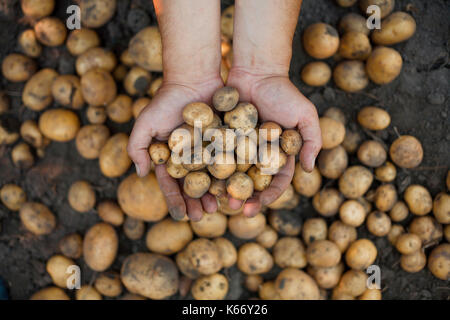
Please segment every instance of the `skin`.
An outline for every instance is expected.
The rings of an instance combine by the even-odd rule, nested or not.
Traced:
[[[292,0],[236,0],[233,46],[234,53],[233,62],[226,85],[237,88],[240,93],[240,100],[250,102],[257,106],[261,122],[275,121],[285,128],[297,128],[300,132],[304,143],[300,152],[300,160],[303,168],[310,172],[314,167],[315,159],[321,147],[321,136],[316,109],[312,103],[299,92],[289,79],[289,67],[292,54],[292,41],[302,1]],[[174,129],[183,123],[182,108],[190,102],[201,101],[211,105],[211,97],[216,90],[224,85],[220,77],[220,1],[200,0],[193,2],[181,0],[153,0],[163,41],[163,57],[164,79],[161,87],[154,99],[141,113],[135,123],[128,145],[128,153],[136,166],[137,174],[142,177],[149,173],[150,165],[150,158],[147,151],[152,139],[166,140]],[[181,219],[186,213],[193,220],[201,220],[202,211],[213,212],[217,210],[216,199],[209,193],[198,199],[192,199],[181,192],[180,183],[169,176],[164,165],[157,165],[155,170],[161,189],[165,195],[169,211],[174,218]],[[247,200],[244,207],[244,215],[253,216],[259,212],[262,205],[266,205],[276,200],[288,186],[293,176],[295,163],[294,156],[289,156],[285,167],[274,177],[269,188]],[[241,207],[242,201],[230,198],[229,207],[236,209]]]

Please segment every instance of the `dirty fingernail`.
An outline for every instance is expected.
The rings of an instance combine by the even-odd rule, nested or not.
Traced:
[[[311,161],[310,170],[312,171],[314,169],[315,163],[316,158],[314,156]]]
[[[182,220],[184,217],[184,215],[178,207],[174,207],[169,209],[169,212],[173,219],[178,220]]]

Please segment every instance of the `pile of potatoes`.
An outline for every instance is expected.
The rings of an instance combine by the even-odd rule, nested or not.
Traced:
[[[402,68],[403,61],[400,53],[390,46],[406,41],[413,36],[416,30],[416,22],[410,14],[401,11],[393,12],[395,0],[360,0],[359,5],[363,14],[349,13],[342,17],[338,25],[338,31],[335,27],[322,22],[313,24],[307,27],[303,35],[303,46],[308,55],[318,60],[332,58],[336,64],[333,71],[325,61],[314,61],[307,64],[303,67],[301,74],[302,81],[310,86],[325,86],[332,77],[337,87],[347,92],[356,92],[362,90],[369,84],[369,80],[378,85],[383,85],[391,82],[399,76]],[[382,19],[380,29],[369,30],[366,22],[369,15],[366,11],[369,5],[379,5]],[[336,1],[341,7],[352,7],[357,1]]]

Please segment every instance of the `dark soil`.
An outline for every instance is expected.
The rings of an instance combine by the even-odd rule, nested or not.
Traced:
[[[419,138],[424,148],[424,159],[420,167],[412,170],[400,170],[396,182],[399,193],[410,183],[419,183],[429,188],[433,196],[445,188],[445,176],[450,165],[449,72],[449,2],[444,0],[423,1],[419,0],[396,0],[396,10],[407,10],[415,17],[418,27],[413,39],[394,47],[402,54],[404,63],[401,75],[393,83],[381,87],[372,84],[362,92],[351,95],[340,90],[331,82],[324,88],[314,89],[303,84],[300,79],[300,72],[303,66],[312,59],[302,50],[301,33],[308,24],[321,21],[335,25],[344,14],[351,11],[358,12],[358,8],[342,9],[329,0],[304,1],[293,45],[293,56],[290,76],[297,87],[314,102],[320,113],[330,106],[338,106],[344,110],[350,121],[354,122],[357,110],[366,105],[378,105],[388,110],[392,117],[392,124],[389,129],[375,134],[387,143],[391,143],[397,135],[394,128],[401,134],[410,134]],[[37,290],[51,284],[51,280],[45,269],[46,260],[58,251],[57,242],[66,234],[76,232],[82,234],[99,219],[95,211],[84,214],[77,213],[69,207],[66,197],[70,184],[76,180],[86,179],[96,187],[97,199],[114,199],[117,186],[121,179],[107,179],[101,175],[97,162],[84,160],[78,155],[73,141],[65,144],[53,142],[46,151],[45,157],[37,160],[33,168],[22,171],[13,166],[10,157],[11,146],[0,146],[0,186],[6,183],[16,183],[25,189],[28,199],[43,202],[56,214],[59,222],[55,231],[46,237],[34,237],[22,227],[17,213],[9,211],[0,203],[0,276],[6,280],[12,299],[26,299]],[[403,272],[399,265],[400,254],[389,244],[386,238],[375,238],[362,227],[358,230],[359,236],[373,239],[379,252],[376,263],[381,267],[383,299],[450,299],[449,283],[437,279],[426,269],[414,274]],[[99,30],[103,45],[119,53],[127,46],[129,38],[136,32],[147,25],[157,23],[151,0],[120,0],[115,18]],[[0,0],[0,61],[9,53],[19,51],[15,44],[19,32],[28,26],[23,20],[18,0]],[[0,89],[6,90],[12,101],[12,110],[7,117],[11,122],[38,118],[39,114],[22,106],[20,97],[23,84],[12,84],[1,78]],[[38,61],[41,67],[51,67],[62,73],[72,73],[74,60],[64,47],[46,48]],[[112,269],[119,270],[123,260],[128,254],[146,250],[143,239],[136,241],[128,240],[121,231],[119,255]],[[252,297],[242,288],[243,275],[235,267],[224,271],[230,278],[230,291],[228,297],[234,299]],[[316,215],[307,199],[303,199],[295,212],[305,218]],[[95,277],[80,258],[77,262],[82,267],[83,283],[90,283]],[[71,1],[59,0],[54,14],[63,19],[67,17],[65,10]],[[119,126],[108,122],[112,132],[124,131],[129,132],[131,124]],[[233,1],[222,1],[223,9]],[[277,269],[267,275],[273,278]],[[403,225],[409,225],[410,217]],[[87,123],[81,112],[80,118]]]

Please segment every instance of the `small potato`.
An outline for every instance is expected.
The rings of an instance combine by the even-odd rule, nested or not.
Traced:
[[[327,237],[327,226],[326,221],[322,218],[308,218],[304,223],[302,229],[302,236],[304,243],[308,246],[313,242],[317,240],[325,240]]]
[[[418,166],[422,162],[423,156],[423,151],[422,146],[420,142],[416,137],[410,136],[405,135],[398,138],[392,143],[390,147],[389,154],[392,160],[397,166],[410,169]]]
[[[400,74],[402,67],[403,62],[401,56],[395,49],[384,47],[376,47],[373,51],[367,60],[366,64],[366,68],[367,74],[372,81],[379,85],[387,84],[393,81]]]
[[[340,263],[332,267],[324,268],[309,266],[307,270],[309,274],[313,277],[319,287],[325,289],[330,289],[335,287],[339,282],[341,276],[344,270],[344,265],[341,261]]]
[[[92,48],[98,47],[100,44],[100,39],[97,33],[93,30],[85,28],[77,29],[70,32],[66,42],[66,46],[69,52],[74,56],[79,56],[87,51]]]
[[[277,146],[274,148],[272,148],[272,145],[265,145],[259,147],[258,153],[258,157],[259,161],[256,163],[256,167],[260,169],[263,174],[267,174],[274,175],[278,173],[282,167],[286,165],[287,161],[287,157],[285,153]]]
[[[288,130],[284,130],[281,136],[280,141],[280,145],[284,152],[288,155],[296,155],[299,153],[302,146],[302,139],[300,135],[297,130],[289,129]]]
[[[357,270],[365,270],[368,266],[372,265],[375,260],[377,256],[377,249],[373,243],[373,242],[367,239],[358,239],[351,244],[347,250],[345,256],[346,264],[351,268]]]
[[[340,145],[339,145],[331,149],[325,149],[320,152],[318,159],[317,165],[320,172],[324,177],[331,179],[338,179],[346,169],[348,164],[348,156],[344,148]]]
[[[116,231],[111,225],[104,223],[97,223],[86,232],[83,243],[83,256],[86,263],[93,271],[103,271],[109,268],[114,261],[116,257],[118,249],[118,237]]]
[[[152,144],[151,144],[149,148],[149,153],[152,160],[155,164],[164,164],[169,159],[170,155],[170,151],[167,145],[167,144],[161,142],[157,142]]]
[[[262,285],[264,281],[264,279],[259,275],[249,275],[245,277],[244,285],[248,291],[249,290],[251,292],[257,292]]]
[[[211,275],[203,276],[195,280],[191,288],[191,292],[195,300],[224,300],[228,292],[228,280],[224,275],[217,273]]]
[[[158,91],[161,87],[163,82],[163,78],[161,77],[157,77],[159,78],[154,79],[151,83],[149,88],[147,92],[148,95],[152,97],[155,97]]]
[[[341,19],[338,26],[339,32],[342,34],[353,31],[353,32],[357,32],[365,34],[367,36],[369,35],[370,31],[367,26],[367,19],[364,17],[358,14],[354,13],[349,13],[345,15],[341,18]]]
[[[440,224],[434,219],[430,216],[420,216],[422,217],[417,217],[413,219],[409,226],[409,232],[418,235],[422,240],[424,244],[435,242],[433,241],[438,241],[442,238],[443,234],[442,225]]]
[[[233,152],[236,146],[237,141],[235,131],[223,127],[221,128],[209,128],[205,130],[204,140],[205,139],[212,142],[210,148],[214,147],[216,151]],[[250,147],[254,147],[254,153],[256,156],[256,143],[251,144],[245,140],[244,141],[244,145],[240,148],[243,152],[247,151],[248,153]],[[238,137],[244,139],[248,137]],[[238,158],[240,154],[237,151]]]
[[[225,238],[222,237],[213,239],[213,241],[216,245],[218,247],[220,259],[221,259],[223,267],[228,268],[232,266],[236,263],[237,259],[237,251],[235,247],[231,241]]]
[[[140,67],[132,67],[128,72],[124,80],[124,87],[127,93],[133,96],[137,95],[141,96],[145,94],[149,88],[152,78],[151,73],[146,70]]]
[[[78,75],[82,76],[91,69],[98,68],[102,69],[107,72],[112,72],[117,64],[117,60],[114,53],[104,48],[99,47],[95,47],[87,50],[76,58],[76,70]]]
[[[109,138],[100,151],[99,157],[99,161],[100,169],[103,175],[110,178],[119,177],[127,171],[131,165],[131,160],[128,155],[126,148],[127,148],[129,137],[124,133],[117,133]]]
[[[77,233],[73,233],[65,236],[59,241],[58,245],[59,249],[63,255],[69,258],[76,259],[80,258],[82,254],[83,245],[83,241],[82,237],[78,234]]]
[[[391,210],[397,201],[398,197],[397,196],[397,192],[395,186],[391,184],[386,184],[378,187],[376,190],[374,202],[377,209],[383,212],[387,212],[387,211]]]
[[[258,294],[261,300],[281,300],[281,298],[275,286],[275,281],[266,281],[259,287]]]
[[[68,258],[61,255],[54,255],[47,261],[46,266],[46,270],[49,274],[54,284],[62,288],[67,288],[69,284],[68,280],[71,275],[71,272],[68,272],[71,266],[75,265],[74,261]]]
[[[325,188],[314,195],[313,200],[313,206],[316,211],[320,214],[325,217],[330,217],[334,215],[338,212],[340,206],[343,201],[343,198],[339,191],[333,188]]]
[[[115,297],[119,296],[122,292],[122,285],[119,274],[115,272],[102,272],[96,279],[94,285],[96,290],[102,295],[109,297]]]
[[[380,300],[382,299],[382,295],[381,290],[377,289],[366,289],[363,294],[358,297],[359,300]]]
[[[326,62],[319,61],[315,61],[309,63],[304,66],[301,72],[301,78],[303,82],[310,86],[318,87],[326,85],[329,81],[331,77],[331,69]]]
[[[44,235],[48,234],[52,232],[56,225],[56,219],[53,213],[44,205],[40,203],[34,202],[25,202],[21,207],[19,212],[22,223],[26,229],[36,235]]]
[[[128,71],[127,67],[122,64],[118,64],[114,69],[112,73],[113,78],[118,82],[123,82],[128,72]]]
[[[250,129],[254,129],[256,127],[258,120],[258,112],[256,108],[253,104],[246,102],[240,102],[234,109],[225,113],[224,118],[224,122],[229,125],[230,129],[240,129],[244,131],[244,132]]]
[[[121,209],[115,202],[106,200],[99,203],[97,207],[97,211],[99,216],[103,221],[113,225],[114,226],[119,226],[123,224],[124,220],[124,213]]]
[[[309,275],[302,271],[297,269],[291,268],[287,268],[280,272],[277,277],[275,282],[275,286],[278,293],[282,300],[318,300],[320,297],[320,292],[318,287],[315,281]]]
[[[122,94],[118,94],[113,101],[106,106],[106,112],[109,118],[113,121],[117,123],[125,123],[131,120],[133,116],[132,111],[132,100],[129,96]]]
[[[127,216],[123,224],[123,229],[124,233],[128,239],[135,240],[139,240],[144,235],[145,231],[145,225],[143,221]]]
[[[343,274],[336,289],[342,293],[347,294],[354,297],[359,296],[365,292],[367,288],[367,282],[368,276],[364,271],[356,270],[349,270]]]
[[[3,59],[2,64],[2,73],[5,78],[9,81],[14,82],[22,82],[26,81],[31,78],[33,74],[37,71],[37,66],[35,61],[28,57],[21,54],[13,53],[8,55]]]
[[[121,53],[120,58],[120,62],[124,65],[128,67],[131,67],[135,65],[135,63],[132,57],[131,57],[129,49],[127,48]]]
[[[82,76],[81,81],[82,93],[85,101],[91,105],[98,106],[103,106],[107,105],[113,101],[116,96],[117,92],[116,84],[113,78],[110,73],[102,69],[97,68],[93,68],[88,71]]]
[[[401,259],[400,260],[400,264],[401,268],[407,272],[411,273],[415,273],[421,271],[426,265],[426,255],[420,250],[408,255],[402,255]]]
[[[409,233],[405,233],[400,235],[395,243],[395,247],[400,253],[405,255],[412,254],[421,249],[422,245],[422,241],[420,237],[415,234]]]
[[[87,108],[86,112],[86,116],[90,124],[102,124],[106,121],[107,117],[106,110],[103,106],[92,106],[92,105]]]
[[[341,176],[339,180],[339,190],[346,198],[351,199],[356,199],[364,195],[368,190],[371,185],[373,180],[373,176],[371,172],[366,168],[362,166],[352,166],[347,168]]]
[[[33,29],[27,29],[24,31],[19,35],[18,42],[22,52],[26,55],[33,58],[36,58],[40,56],[42,52],[42,47],[40,43],[38,41],[35,33]]]
[[[252,196],[254,190],[254,186],[253,181],[247,174],[240,172],[236,172],[227,179],[226,185],[227,191],[229,195],[236,199],[242,200],[246,200]],[[209,183],[208,186],[209,189]]]
[[[279,239],[273,248],[272,254],[275,262],[279,267],[284,268],[292,267],[293,268],[304,268],[307,264],[307,259],[304,245],[302,244],[301,240],[295,237],[284,237]]]
[[[196,130],[191,125],[184,124],[172,131],[169,137],[168,142],[169,149],[175,153],[180,154],[186,149],[195,146],[200,141],[195,140]],[[198,134],[198,129],[197,132]]]
[[[305,172],[301,166],[300,162],[295,164],[295,168],[293,180],[293,184],[296,191],[300,194],[307,197],[311,197],[315,195],[319,190],[321,186],[322,178],[319,171],[316,166],[312,172]]]
[[[12,161],[15,166],[21,169],[28,169],[32,167],[34,163],[34,157],[32,153],[28,144],[22,142],[18,144],[12,149],[11,154]]]
[[[276,231],[270,226],[266,224],[263,231],[255,238],[256,242],[265,248],[272,248],[275,244],[278,239],[278,235]]]
[[[407,40],[412,37],[416,30],[416,23],[413,17],[409,14],[405,12],[398,11],[391,14],[386,19],[382,20],[380,29],[375,29],[372,34],[371,38],[374,43],[378,45],[391,45],[399,43]]]
[[[380,18],[383,18],[387,16],[391,13],[394,8],[395,4],[395,0],[360,0],[359,4],[361,11],[368,15],[373,14],[373,10],[368,12],[367,10],[369,6],[374,5],[378,6],[380,10]]]
[[[186,176],[189,172],[182,164],[173,163],[172,158],[169,158],[166,164],[166,169],[168,173],[172,178],[176,179],[180,179]]]
[[[75,142],[77,150],[82,157],[86,159],[98,159],[101,150],[109,139],[110,135],[109,129],[105,126],[100,124],[90,124],[82,127],[77,133]]]
[[[330,118],[324,117],[319,118],[319,123],[322,134],[322,149],[330,149],[336,147],[343,142],[345,135],[345,127],[342,123]]]
[[[227,86],[219,89],[214,93],[213,98],[213,105],[214,107],[217,111],[226,112],[230,111],[235,108],[235,107],[239,101],[239,93],[237,89],[232,87],[227,87]]]
[[[173,295],[177,292],[179,285],[179,279],[177,267],[173,261],[167,257],[156,254],[139,252],[131,255],[126,258],[122,265],[121,272],[121,278],[122,282],[128,291],[151,299],[158,300],[164,299]]]
[[[198,237],[213,238],[219,237],[225,234],[227,227],[227,217],[223,214],[219,212],[204,214],[200,221],[190,221],[190,224],[193,231]]]
[[[51,89],[52,95],[56,102],[63,106],[68,107],[75,109],[81,109],[84,104],[84,99],[81,90],[81,85],[80,80],[77,76],[73,75],[60,75],[54,79]]]
[[[247,173],[249,177],[253,180],[254,188],[257,191],[262,191],[268,188],[272,180],[272,176],[271,175],[263,174],[256,166],[252,166],[248,171]]]
[[[345,125],[347,121],[344,113],[341,108],[335,107],[330,107],[324,112],[323,116],[329,118],[333,119],[340,122]]]
[[[337,4],[342,7],[350,7],[354,5],[357,1],[358,0],[336,0]]]
[[[418,185],[411,185],[404,191],[404,200],[408,206],[409,209],[413,214],[421,216],[428,214],[432,209],[433,205],[433,201],[431,196],[429,192],[425,187]]]
[[[343,90],[347,92],[356,92],[361,90],[365,88],[369,83],[369,79],[363,62],[354,60],[340,62],[336,67],[333,72],[333,78],[336,86]]]
[[[153,225],[149,230],[146,236],[146,244],[149,250],[153,252],[166,255],[170,255],[181,250],[191,241],[192,241],[193,235],[192,231],[187,222],[179,221],[175,221],[171,218],[167,218]]]
[[[447,282],[450,278],[450,244],[444,243],[433,249],[431,253],[428,258],[428,267],[432,274],[436,277]]]
[[[402,220],[406,219],[409,213],[408,207],[406,205],[403,201],[397,201],[391,209],[389,214],[392,221],[397,222],[404,221]]]
[[[39,19],[48,16],[53,12],[55,5],[55,0],[21,0],[21,9],[25,16],[35,19]]]
[[[328,239],[336,244],[341,252],[344,253],[348,247],[352,242],[356,240],[357,236],[357,232],[355,227],[352,227],[338,220],[337,220],[330,225],[328,232]]]
[[[383,146],[380,142],[373,140],[367,140],[359,146],[357,154],[359,161],[365,165],[371,167],[378,167],[382,165],[386,161],[387,157],[387,153]]]
[[[26,194],[22,188],[17,185],[13,184],[4,184],[0,190],[0,199],[4,206],[6,206],[9,210],[14,211],[19,211],[21,207],[27,200]]]
[[[365,128],[371,130],[381,130],[386,129],[389,125],[391,121],[390,115],[384,110],[380,108],[372,106],[368,106],[361,109],[358,113],[357,119],[359,124]]]
[[[276,123],[271,121],[269,121],[261,124],[258,131],[260,140],[261,138],[265,141],[273,142],[274,141],[278,140],[282,132],[282,129],[279,124]]]
[[[232,39],[233,38],[233,34],[234,18],[235,6],[231,5],[224,10],[221,16],[221,33],[227,37],[228,39]]]
[[[303,45],[306,52],[312,57],[318,59],[324,59],[328,58],[332,56],[337,52],[339,45],[339,36],[335,28],[330,25],[323,23],[316,23],[307,27],[303,35]]]
[[[34,30],[37,38],[41,43],[47,46],[53,47],[62,45],[66,38],[67,34],[67,30],[65,25],[59,18],[53,17],[45,17],[37,22],[34,26]]]
[[[346,59],[357,60],[366,60],[369,56],[372,50],[369,38],[366,34],[352,31],[349,31],[342,36],[340,40],[340,46],[339,44],[338,54],[342,57]]]
[[[66,293],[60,288],[56,287],[48,287],[35,292],[30,298],[30,300],[70,300],[70,299]]]
[[[91,28],[96,28],[100,27],[104,25],[112,18],[115,13],[116,9],[116,0],[80,0],[79,4],[81,12],[81,21],[84,26]]]
[[[347,153],[352,154],[356,152],[362,139],[361,135],[356,131],[351,131],[347,129],[346,132],[344,140],[341,145],[343,146]]]
[[[301,217],[300,215],[288,210],[276,210],[278,211],[273,211],[269,214],[269,218],[268,220],[270,224],[276,231],[282,235],[291,236],[295,236],[300,234],[302,223]]]
[[[129,52],[131,57],[137,65],[149,71],[157,72],[161,72],[163,68],[162,63],[162,46],[161,35],[157,26],[150,26],[145,28],[140,31],[130,40],[129,45]]]
[[[68,194],[68,201],[71,207],[76,211],[84,213],[90,211],[94,207],[96,200],[95,192],[89,182],[80,180],[73,183],[70,188]]]
[[[366,216],[365,210],[363,206],[359,201],[355,200],[347,200],[340,206],[339,211],[340,219],[346,224],[354,227],[358,227],[363,224]]]
[[[239,270],[248,275],[262,274],[267,272],[271,270],[273,266],[273,258],[267,250],[260,245],[253,242],[243,244],[239,249],[238,252],[237,268],[238,266]]]
[[[214,115],[213,111],[209,106],[204,103],[199,102],[191,103],[184,107],[183,112],[183,118],[186,123],[192,126],[197,125],[200,127],[207,126],[213,121]]]
[[[27,82],[24,88],[22,95],[22,100],[25,106],[34,111],[40,111],[44,109],[50,105],[53,101],[52,90],[52,85],[55,80],[58,76],[57,72],[52,69],[46,68],[42,69],[32,76]]]
[[[242,214],[232,216],[228,220],[228,228],[231,234],[238,238],[247,240],[255,238],[263,232],[266,225],[266,219],[264,214],[259,213],[253,217],[247,217]]]
[[[210,240],[203,238],[199,238],[191,242],[190,242],[186,248],[186,254],[188,258],[194,267],[200,274],[205,275],[210,275],[215,273],[219,271],[222,267],[222,263],[219,250],[216,244]]]
[[[446,224],[450,224],[450,195],[447,193],[442,192],[438,194],[435,198],[433,202],[433,213],[436,219],[439,223]]]
[[[186,175],[184,181],[183,190],[189,197],[194,198],[201,198],[209,189],[210,184],[211,180],[208,174],[205,172],[198,171],[200,172],[191,172]]]
[[[391,228],[391,221],[388,215],[383,212],[378,211],[374,211],[367,216],[366,225],[367,228],[370,233],[374,235],[379,237],[386,236],[389,232]]]
[[[132,112],[135,119],[137,119],[139,115],[142,111],[146,107],[150,104],[151,100],[150,98],[145,97],[141,97],[133,102],[132,107]]]
[[[406,232],[403,226],[399,224],[395,224],[393,225],[392,225],[391,229],[388,234],[387,237],[390,243],[395,246],[399,237]]]
[[[306,252],[306,257],[309,264],[315,267],[332,267],[337,265],[340,261],[341,257],[341,253],[338,247],[334,242],[327,240],[316,240],[309,245]]]
[[[385,164],[375,169],[375,178],[380,181],[383,182],[391,182],[395,180],[397,172],[396,168],[391,162],[387,161]]]

